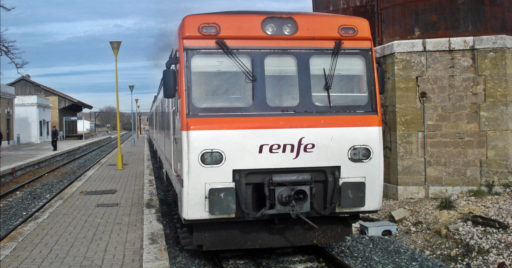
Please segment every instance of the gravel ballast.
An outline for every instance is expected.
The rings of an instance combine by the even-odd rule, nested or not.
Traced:
[[[352,267],[402,267],[406,268],[413,267],[448,267],[441,262],[418,252],[398,241],[392,238],[385,237],[365,236],[357,234],[347,238],[345,242],[337,244],[333,244],[326,246],[327,249]]]
[[[353,235],[344,242],[324,246],[329,250],[353,267],[448,267],[441,262],[431,257],[427,256],[392,238],[376,237],[370,237],[358,235]],[[156,154],[154,150],[150,150],[152,157],[155,180],[160,203],[160,207],[166,240],[170,267],[213,267],[212,256],[201,252],[184,250],[179,241],[177,231],[179,224],[179,217],[177,213],[176,196],[173,192],[169,191],[171,187],[163,180],[162,167],[156,159]],[[318,266],[302,266],[308,262],[294,256],[293,261],[285,257],[286,253],[279,253],[279,249],[272,253],[267,252],[263,254],[258,250],[247,250],[238,262],[230,256],[230,261],[223,264],[229,267],[316,267]],[[280,257],[273,256],[277,255],[284,255]],[[294,265],[296,261],[300,265]]]
[[[450,210],[440,210],[439,205],[442,199],[417,199],[395,200],[384,200],[382,208],[377,214],[371,214],[366,216],[381,220],[392,220],[391,213],[401,208],[410,212],[409,216],[397,223],[398,234],[391,237],[415,249],[426,255],[439,260],[451,267],[501,267],[512,267],[512,233],[511,228],[501,229],[477,225],[470,220],[471,215],[478,215],[490,218],[512,226],[512,188],[504,188],[501,193],[485,194],[476,196],[472,193],[464,193],[450,197],[453,202],[454,208]],[[355,230],[358,224],[354,224]]]

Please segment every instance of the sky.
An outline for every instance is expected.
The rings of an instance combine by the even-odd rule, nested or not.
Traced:
[[[176,31],[182,18],[189,14],[236,10],[301,11],[312,12],[312,0],[260,0],[256,1],[238,0],[66,0],[0,0],[6,7],[14,8],[11,12],[1,11],[0,24],[3,38],[16,41],[16,45],[23,52],[22,57],[30,63],[18,73],[12,64],[2,55],[0,64],[0,83],[5,84],[13,81],[23,74],[29,74],[33,80],[69,95],[93,106],[94,112],[106,106],[115,106],[115,66],[114,55],[108,41],[122,41],[118,56],[119,96],[120,111],[130,112],[130,94],[129,85],[134,85],[133,99],[138,98],[142,112],[149,111],[160,81],[162,70],[176,39]]]

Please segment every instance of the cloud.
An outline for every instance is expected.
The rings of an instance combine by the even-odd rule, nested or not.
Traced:
[[[179,23],[184,16],[192,14],[234,10],[303,11],[312,11],[312,0],[263,0],[257,1],[235,0],[153,0],[149,1],[111,0],[64,1],[60,0],[28,1],[6,0],[8,5],[17,7],[12,12],[2,13],[2,30],[7,29],[7,37],[16,41],[21,50],[25,51],[23,57],[31,63],[23,71],[35,80],[93,105],[96,109],[115,103],[114,60],[108,40],[122,40],[123,44],[119,56],[119,82],[121,109],[125,111],[129,110],[129,92],[127,88],[130,83],[135,85],[134,97],[138,96],[141,100],[141,107],[148,111],[156,91],[164,64],[171,50],[175,45]],[[12,66],[8,65],[5,57],[1,57],[1,77],[2,83],[13,81],[19,76]]]
[[[114,67],[114,62],[107,64],[91,64],[75,65],[53,66],[27,69],[31,75],[35,76],[42,75],[50,75],[69,74],[87,72],[112,71]],[[130,69],[145,68],[151,65],[151,62],[145,61],[138,61],[136,62],[119,63],[118,66],[119,69]]]
[[[149,20],[145,20],[137,18],[122,18],[118,19],[102,19],[75,21],[71,21],[52,22],[35,25],[29,25],[9,27],[8,32],[11,35],[23,35],[27,36],[34,35],[38,36],[39,41],[48,42],[59,42],[79,37],[106,36],[114,36],[129,33],[141,32],[154,29],[160,27],[156,22]]]

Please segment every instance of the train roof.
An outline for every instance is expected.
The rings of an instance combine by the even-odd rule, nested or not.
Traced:
[[[195,14],[184,17],[180,26],[180,38],[186,39],[270,39],[311,40],[309,39],[323,40],[343,39],[362,40],[371,40],[371,35],[370,26],[367,20],[360,17],[313,12],[280,12],[258,11],[229,11],[222,12]],[[292,18],[297,24],[297,31],[294,35],[286,36],[281,35],[271,36],[264,33],[262,29],[262,21],[269,17],[288,18]],[[200,27],[206,24],[217,24],[221,31],[215,36],[202,35],[199,31]],[[339,31],[341,26],[354,26],[357,30],[357,35],[351,36],[340,36]]]

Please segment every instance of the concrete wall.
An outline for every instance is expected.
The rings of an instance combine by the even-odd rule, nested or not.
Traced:
[[[15,120],[16,122],[14,131],[15,135],[20,135],[20,143],[39,143],[49,141],[51,140],[51,123],[50,106],[49,102],[46,98],[38,96],[17,96],[15,100],[15,105],[16,113]]]
[[[422,197],[427,194],[435,196],[471,189],[490,182],[500,185],[512,183],[512,36],[491,36],[413,40],[393,42],[376,48],[376,54],[382,62],[386,71],[386,92],[382,99],[384,124],[385,168],[385,195],[394,198]],[[424,135],[423,106],[419,98],[419,92],[426,92],[425,108],[426,128],[426,181],[423,149]]]
[[[7,146],[15,143],[13,132],[14,132],[14,100],[15,96],[14,92],[14,88],[6,85],[1,85],[0,90],[0,130],[2,133],[3,137],[1,146]]]
[[[59,104],[58,106],[59,97],[55,96],[47,96],[46,98],[48,99],[51,107],[51,125],[53,126],[55,125],[57,129],[61,129],[61,126],[59,118]]]

